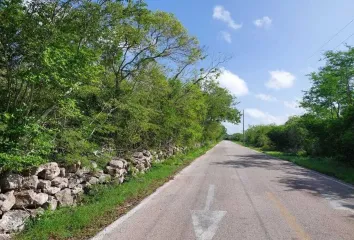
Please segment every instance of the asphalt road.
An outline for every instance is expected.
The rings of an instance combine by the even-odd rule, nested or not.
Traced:
[[[105,229],[93,239],[118,240],[139,240],[143,239],[166,240],[195,240],[272,239],[301,239],[338,240],[343,239],[354,240],[354,187],[333,179],[281,160],[273,159],[249,149],[224,140],[207,153],[195,161],[172,180],[159,189],[139,205]]]

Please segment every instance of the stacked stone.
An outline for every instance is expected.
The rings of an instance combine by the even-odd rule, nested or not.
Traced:
[[[103,184],[111,182],[123,183],[128,173],[128,168],[130,168],[132,174],[141,173],[145,173],[151,166],[152,162],[161,162],[165,159],[185,149],[174,147],[169,147],[161,151],[152,151],[144,150],[133,153],[129,162],[124,159],[115,157],[107,165],[103,170],[99,169],[96,163],[92,162],[91,167],[81,167],[80,163],[62,169],[56,162],[51,162],[40,166],[25,176],[14,173],[9,173],[0,177],[0,239],[4,238],[5,234],[21,231],[24,227],[24,222],[28,219],[42,213],[45,209],[54,210],[59,206],[63,207],[70,206],[74,206],[80,199],[85,190],[96,184]]]
[[[113,158],[108,164],[105,169],[105,172],[110,175],[107,176],[111,177],[114,180],[119,183],[123,183],[126,176],[128,172],[127,173],[128,166],[128,162],[125,160],[121,158]]]
[[[153,157],[153,162],[159,163],[164,161],[166,158],[170,157],[179,153],[183,153],[187,151],[187,147],[181,147],[173,146],[169,146],[163,150],[155,151],[151,151],[152,159]]]
[[[2,177],[0,181],[0,187],[2,194],[0,194],[0,216],[2,216],[0,220],[0,234],[17,232],[23,229],[24,223],[28,218],[33,217],[43,212],[44,209],[54,210],[59,206],[74,206],[86,189],[96,184],[103,184],[111,181],[112,178],[116,178],[119,182],[123,182],[126,174],[127,163],[125,160],[119,161],[114,159],[106,166],[115,170],[106,175],[103,171],[97,168],[97,164],[93,162],[91,168],[82,167],[78,164],[67,168],[60,168],[56,162],[48,163],[40,166],[27,176],[23,176],[19,174],[9,173]]]
[[[147,150],[142,150],[144,151],[132,153],[134,154],[133,155],[131,159],[132,167],[132,171],[134,174],[139,172],[140,173],[144,173],[151,167],[152,159],[152,154]]]

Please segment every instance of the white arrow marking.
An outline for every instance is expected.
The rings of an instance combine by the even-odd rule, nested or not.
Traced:
[[[192,221],[194,228],[197,240],[212,240],[212,239],[216,232],[218,228],[218,225],[227,212],[225,211],[210,211],[210,207],[213,201],[214,196],[215,186],[210,184],[209,188],[206,203],[204,210],[197,210],[191,211],[192,215]]]

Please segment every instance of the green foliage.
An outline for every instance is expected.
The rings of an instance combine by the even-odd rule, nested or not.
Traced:
[[[354,107],[353,103],[354,99],[354,48],[348,46],[348,50],[335,52],[331,51],[324,53],[326,64],[320,68],[318,72],[314,72],[309,75],[312,85],[309,91],[306,91],[301,104],[308,112],[300,117],[291,117],[285,124],[278,126],[271,125],[265,126],[254,126],[246,130],[247,144],[264,149],[271,149],[304,156],[310,155],[311,156],[327,157],[341,161],[347,164],[354,164]]]
[[[303,151],[307,148],[308,144],[308,131],[302,122],[302,119],[298,117],[291,117],[284,125],[278,126],[273,126],[271,130],[269,131],[268,136],[270,140],[273,144],[274,148],[279,150],[288,152],[295,153]]]
[[[203,65],[206,58],[196,38],[189,35],[181,23],[171,14],[159,11],[150,11],[142,1],[38,1],[6,0],[0,2],[0,158],[1,171],[19,171],[47,161],[56,161],[62,164],[71,164],[79,161],[86,164],[93,160],[104,164],[111,155],[143,147],[158,148],[170,145],[188,145],[192,146],[196,143],[214,141],[224,136],[225,130],[221,123],[226,120],[237,124],[241,115],[235,107],[236,99],[226,90],[220,87],[215,79],[218,75],[215,67],[199,70],[196,66]]]
[[[272,143],[269,138],[268,135],[271,130],[276,126],[273,125],[260,125],[256,126],[252,126],[246,130],[245,135],[245,139],[247,144],[257,147],[261,148],[270,149],[272,148]]]
[[[312,113],[313,113],[322,118],[338,118],[342,116],[346,108],[353,106],[354,92],[354,84],[353,80],[354,70],[354,48],[348,46],[348,50],[335,52],[329,51],[324,54],[324,58],[326,62],[325,66],[320,68],[318,72],[314,72],[310,74],[310,79],[313,84],[309,91],[306,91],[301,105]]]
[[[229,135],[225,135],[224,139],[227,140],[229,140],[237,142],[242,142],[243,140],[243,134],[241,133],[236,133]]]

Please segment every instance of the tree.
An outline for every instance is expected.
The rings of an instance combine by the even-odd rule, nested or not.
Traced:
[[[110,156],[131,151],[137,148],[161,148],[171,145],[193,145],[197,143],[217,140],[225,134],[225,129],[222,125],[222,121],[238,122],[240,114],[236,108],[236,99],[226,90],[220,87],[215,81],[220,61],[214,62],[205,70],[196,66],[206,65],[207,56],[195,37],[191,36],[179,21],[171,14],[160,11],[151,11],[143,1],[87,0],[82,1],[42,0],[29,1],[15,0],[5,0],[0,3],[0,169],[20,171],[50,160],[66,165],[80,161],[84,165],[93,160],[104,165]]]
[[[315,113],[321,117],[341,117],[343,110],[348,107],[353,106],[354,90],[354,48],[348,46],[348,51],[341,51],[337,52],[329,51],[325,53],[326,65],[318,70],[320,72],[314,72],[310,74],[310,78],[313,84],[309,91],[306,91],[302,101],[301,106]]]

